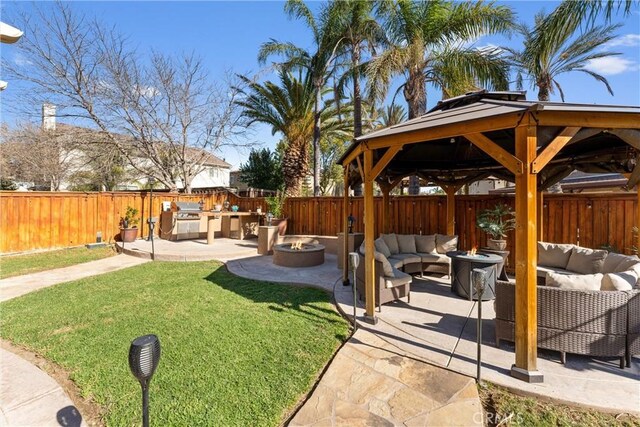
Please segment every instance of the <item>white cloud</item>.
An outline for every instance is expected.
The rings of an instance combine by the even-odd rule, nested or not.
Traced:
[[[640,71],[640,65],[637,63],[631,60],[619,57],[604,57],[590,60],[585,67],[586,69],[604,75],[614,75],[632,71]]]
[[[24,66],[33,65],[33,62],[26,58],[23,54],[19,53],[16,53],[13,59],[15,64],[20,67]]]
[[[640,45],[640,34],[626,34],[626,35],[616,38],[605,44],[606,47],[615,47],[619,46],[628,47],[632,47]]]

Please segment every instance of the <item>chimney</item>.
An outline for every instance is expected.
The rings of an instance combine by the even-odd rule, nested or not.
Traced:
[[[46,131],[55,130],[56,128],[56,106],[52,104],[42,104],[42,129]]]

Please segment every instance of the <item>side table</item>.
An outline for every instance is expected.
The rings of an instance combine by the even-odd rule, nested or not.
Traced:
[[[480,248],[479,253],[495,254],[501,256],[503,259],[503,261],[497,264],[498,276],[498,280],[508,281],[509,279],[506,273],[506,268],[505,268],[508,264],[508,257],[511,251],[504,251],[496,250],[488,248]]]
[[[502,257],[494,254],[477,254],[473,256],[467,255],[467,251],[453,251],[446,254],[452,260],[452,291],[464,298],[471,300],[478,300],[478,296],[472,282],[472,273],[474,269],[481,269],[485,271],[486,277],[486,285],[482,297],[483,301],[495,299],[496,265],[502,261]]]

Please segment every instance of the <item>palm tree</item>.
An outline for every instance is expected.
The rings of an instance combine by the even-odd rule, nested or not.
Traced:
[[[249,124],[259,122],[271,126],[273,134],[279,133],[284,136],[286,146],[282,159],[282,169],[286,195],[291,197],[300,196],[301,185],[309,169],[308,144],[313,140],[315,116],[314,118],[315,91],[314,86],[310,83],[311,77],[309,73],[297,75],[281,70],[279,74],[280,80],[279,84],[268,81],[263,84],[251,81],[245,77],[241,77],[247,85],[247,89],[243,92],[246,97],[236,103],[244,108],[243,115],[249,119]],[[339,119],[334,101],[330,100],[321,107],[320,122],[324,129],[325,135],[344,138],[351,132],[351,122]],[[322,90],[321,95],[326,94],[326,90]]]
[[[330,21],[338,24],[337,32],[342,42],[340,51],[346,58],[345,70],[340,79],[338,86],[339,92],[343,91],[342,87],[346,82],[351,81],[353,86],[354,137],[362,136],[362,94],[361,85],[363,62],[363,55],[375,52],[375,47],[386,43],[386,36],[383,29],[373,15],[374,3],[370,1],[354,0],[340,0],[330,2],[327,8],[327,13],[335,15]]]
[[[304,20],[312,32],[315,50],[311,52],[301,48],[290,42],[280,42],[273,39],[261,45],[258,56],[259,63],[264,64],[271,55],[279,55],[284,57],[285,61],[278,65],[285,69],[301,68],[306,70],[309,74],[315,97],[314,112],[313,141],[314,163],[314,195],[318,196],[320,192],[320,160],[321,115],[322,93],[328,79],[332,75],[336,68],[337,51],[340,46],[341,39],[336,30],[338,26],[334,20],[337,14],[327,13],[326,5],[317,20],[309,8],[300,0],[288,0],[285,4],[285,11],[289,16]]]
[[[544,44],[545,38],[540,36],[544,35],[551,40],[561,37],[564,33],[573,33],[580,26],[584,24],[592,25],[598,17],[603,16],[608,24],[615,13],[622,13],[623,16],[628,16],[632,11],[632,7],[634,3],[639,4],[638,0],[592,0],[586,1],[564,0],[542,24],[535,31],[541,34],[534,38],[534,44]],[[534,48],[538,50],[544,49],[540,46]]]
[[[427,82],[440,88],[444,94],[454,95],[465,92],[463,88],[478,84],[499,89],[508,89],[508,65],[501,59],[499,49],[477,49],[465,47],[464,44],[482,35],[507,31],[512,27],[512,11],[507,7],[490,4],[465,2],[457,3],[446,0],[433,0],[417,2],[410,0],[382,0],[378,12],[383,16],[391,45],[388,49],[372,60],[368,68],[370,91],[379,98],[384,98],[393,77],[402,74],[406,80],[400,87],[408,104],[408,118],[412,119],[425,114],[427,103]],[[410,181],[410,194],[417,194],[419,190],[419,179],[413,176]]]
[[[396,104],[392,104],[378,110],[378,119],[376,120],[377,128],[384,128],[398,124],[399,124],[407,120],[406,110],[401,106]]]
[[[409,0],[383,1],[380,8],[392,44],[387,50],[372,60],[368,72],[372,89],[383,98],[393,77],[402,73],[406,79],[401,87],[408,106],[408,118],[412,119],[425,113],[427,104],[426,85],[430,83],[453,94],[452,88],[456,86],[461,78],[466,82],[477,82],[481,85],[504,89],[508,87],[506,62],[500,60],[498,50],[492,49],[480,50],[466,47],[462,45],[482,35],[507,31],[512,27],[512,11],[507,7],[481,3],[455,3],[444,0],[417,2]],[[457,70],[452,75],[451,70]]]
[[[604,84],[612,96],[613,92],[606,77],[585,68],[590,60],[619,55],[615,53],[598,50],[606,43],[615,37],[614,32],[620,25],[599,26],[591,28],[574,38],[576,26],[566,26],[552,38],[537,29],[546,25],[547,21],[552,18],[553,14],[547,15],[541,12],[536,15],[534,30],[523,23],[517,26],[518,32],[524,36],[524,49],[520,51],[509,48],[504,49],[510,53],[510,59],[517,70],[516,82],[518,89],[522,89],[525,75],[531,80],[531,86],[538,89],[538,101],[548,101],[557,88],[563,103],[565,99],[564,93],[557,79],[559,75],[575,71],[586,73]]]

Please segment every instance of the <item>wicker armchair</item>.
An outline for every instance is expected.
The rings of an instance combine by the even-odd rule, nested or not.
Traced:
[[[537,288],[538,296],[537,312],[538,318],[538,347],[560,351],[562,364],[566,362],[566,353],[611,357],[616,356],[620,358],[620,367],[624,368],[626,355],[627,363],[630,358],[627,348],[628,333],[628,303],[633,293],[624,291],[588,291],[570,290],[541,286]],[[501,340],[515,341],[515,285],[509,282],[497,281],[496,286],[495,306],[496,316],[495,322],[496,344],[499,348]],[[636,334],[632,344],[640,347],[640,337]]]
[[[627,305],[628,309],[628,322],[629,322],[627,338],[627,348],[626,361],[627,367],[630,367],[631,357],[636,355],[640,355],[640,290],[629,291],[630,295],[629,301]]]
[[[404,297],[407,297],[407,302],[410,303],[410,296],[411,276],[401,285],[387,288],[386,283],[386,279],[383,273],[382,263],[378,261],[375,261],[375,274],[376,280],[375,303],[378,308],[378,311],[381,311],[381,305],[397,300]],[[358,297],[361,301],[365,301],[365,279],[364,256],[360,254],[360,262],[356,272],[356,289]]]

